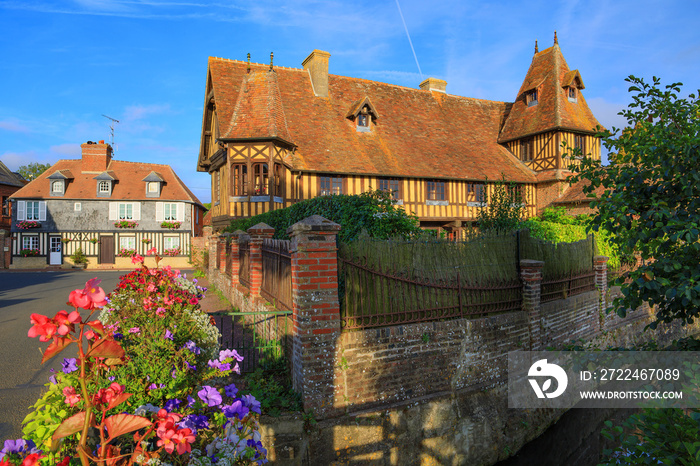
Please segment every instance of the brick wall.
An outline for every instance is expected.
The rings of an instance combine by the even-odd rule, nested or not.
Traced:
[[[596,290],[549,303],[540,303],[540,290],[543,262],[524,260],[520,264],[523,287],[522,311],[496,314],[478,318],[408,324],[376,329],[341,331],[337,289],[337,258],[335,239],[339,226],[316,215],[290,227],[293,295],[292,335],[277,335],[286,341],[294,386],[302,395],[305,410],[313,409],[318,419],[331,418],[347,413],[412,403],[450,394],[502,387],[506,376],[508,351],[558,348],[581,339],[601,348],[639,343],[651,337],[641,330],[654,319],[652,310],[643,308],[630,312],[625,319],[605,313],[606,304],[611,302],[616,290],[607,290],[607,257],[594,257]],[[216,258],[217,243],[221,252],[217,260],[210,261],[210,281],[227,295],[232,303],[242,311],[270,310],[274,308],[253,291],[239,284],[236,275],[223,273],[227,255],[237,250],[237,243],[243,231],[230,236],[209,240],[210,256]],[[661,343],[683,336],[683,332],[697,332],[700,323],[688,329],[672,323],[654,334]],[[268,225],[255,226],[258,232],[270,233]],[[269,321],[258,320],[256,325],[269,325]]]

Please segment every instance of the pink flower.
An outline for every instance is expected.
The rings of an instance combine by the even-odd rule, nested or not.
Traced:
[[[53,320],[56,325],[58,325],[57,333],[62,336],[66,335],[69,331],[73,331],[75,327],[74,324],[81,322],[81,317],[78,311],[74,311],[69,314],[64,310],[60,310],[56,315]]]
[[[185,429],[180,429],[170,438],[177,446],[177,453],[180,455],[191,451],[191,443],[195,442],[195,437],[190,429],[184,428]]]
[[[138,254],[134,254],[132,257],[132,263],[135,264],[142,263],[144,262],[144,258]]]
[[[165,308],[161,307],[158,307],[156,310],[156,314],[161,317],[165,315],[166,311]]]
[[[129,329],[129,333],[133,333],[137,334],[140,333],[140,328],[138,327],[133,327]]]
[[[51,340],[57,332],[56,326],[51,319],[46,316],[34,313],[30,315],[30,320],[33,325],[28,332],[28,337],[33,338],[39,336],[41,341],[44,342]]]
[[[154,283],[149,283],[147,286],[147,291],[151,293],[156,291],[157,289],[157,288]]]
[[[148,250],[146,254],[149,255],[156,255],[157,253],[157,249],[154,247],[152,247],[152,248]]]
[[[80,401],[80,395],[77,394],[73,386],[69,386],[64,388],[62,392],[65,397],[65,403],[72,407]]]
[[[107,303],[106,299],[106,295],[103,289],[97,285],[102,281],[96,278],[93,278],[87,282],[85,288],[82,290],[75,290],[70,293],[69,298],[69,303],[77,308],[80,307],[91,311],[97,307],[102,307]]]

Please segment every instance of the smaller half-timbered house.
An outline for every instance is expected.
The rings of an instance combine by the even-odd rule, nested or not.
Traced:
[[[111,145],[101,142],[81,144],[82,158],[77,160],[61,160],[12,196],[12,268],[32,268],[52,266],[72,266],[71,256],[79,249],[88,257],[88,267],[115,268],[132,267],[131,255],[135,253],[145,256],[148,250],[155,248],[164,259],[163,263],[178,267],[187,267],[191,245],[191,238],[202,234],[204,208],[201,203],[168,165],[113,160]]]

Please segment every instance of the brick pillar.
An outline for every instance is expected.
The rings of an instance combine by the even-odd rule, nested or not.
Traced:
[[[599,299],[600,311],[599,315],[601,316],[600,323],[599,321],[601,331],[604,325],[603,319],[602,317],[607,309],[608,306],[607,301],[608,290],[607,269],[607,263],[610,257],[602,256],[595,256],[593,259],[593,264],[595,275],[594,279],[596,288],[598,289],[600,298]]]
[[[541,349],[542,343],[541,326],[542,328],[541,315],[541,293],[542,271],[544,262],[532,260],[520,260],[520,266],[521,270],[520,274],[523,285],[523,309],[528,315],[528,323],[530,334],[530,351],[537,351]]]
[[[262,246],[264,238],[272,238],[275,230],[265,223],[260,223],[246,230],[250,236],[250,251],[249,256],[250,278],[250,290],[251,296],[259,296],[262,283],[262,274],[263,270],[262,259]]]
[[[217,250],[218,254],[217,261],[217,268],[220,273],[225,273],[226,257],[226,249],[227,237],[228,233],[224,233],[219,236],[217,241],[218,245]]]
[[[286,232],[291,238],[293,318],[292,363],[292,376],[294,389],[302,394],[304,410],[313,409],[317,418],[328,417],[334,410],[334,362],[337,342],[340,336],[340,313],[338,296],[336,235],[340,229],[339,225],[315,214],[291,226]]]
[[[246,232],[241,230],[237,230],[231,234],[231,239],[229,253],[231,256],[231,286],[234,287],[240,283],[239,278],[240,261],[239,246],[240,241],[242,236],[246,236]]]
[[[214,234],[208,238],[209,265],[208,263],[208,275],[210,279],[213,277],[213,273],[217,268],[219,264],[218,249],[218,236]]]

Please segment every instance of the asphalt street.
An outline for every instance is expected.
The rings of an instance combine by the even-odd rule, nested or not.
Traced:
[[[27,336],[30,326],[30,315],[34,312],[52,317],[59,311],[64,309],[70,312],[74,309],[66,304],[70,291],[84,288],[86,280],[96,277],[102,279],[101,287],[107,292],[112,291],[118,282],[118,278],[126,272],[122,271],[19,272],[13,271],[1,271],[0,279],[0,442],[9,439],[16,439],[22,437],[21,424],[29,409],[41,395],[51,374],[50,369],[60,370],[60,364],[64,357],[75,357],[74,348],[67,348],[52,360],[42,366],[40,353],[48,344]]]

